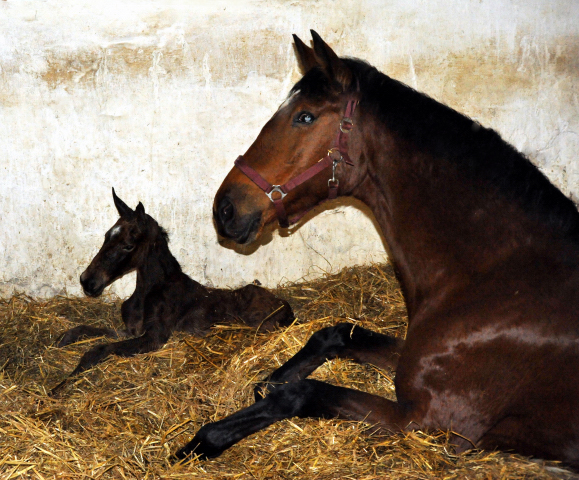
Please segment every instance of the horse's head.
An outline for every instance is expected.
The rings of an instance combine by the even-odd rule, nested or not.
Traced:
[[[146,214],[143,206],[140,202],[134,211],[117,197],[113,188],[112,192],[114,202],[120,216],[119,220],[106,232],[103,245],[88,267],[80,276],[80,282],[86,295],[98,297],[106,287],[127,273],[137,268],[143,259],[150,234],[150,223],[155,221]]]
[[[346,118],[352,115],[355,107],[357,81],[347,62],[341,58],[312,30],[313,49],[305,45],[298,37],[294,35],[296,53],[304,76],[292,89],[287,99],[263,128],[259,135],[243,157],[239,158],[216,194],[213,210],[215,220],[219,234],[241,244],[249,242],[258,237],[265,225],[279,219],[281,226],[285,226],[328,197],[334,198],[338,191],[338,178],[340,195],[349,193],[348,166],[344,166],[342,157],[349,161],[347,139],[353,125],[352,119]]]

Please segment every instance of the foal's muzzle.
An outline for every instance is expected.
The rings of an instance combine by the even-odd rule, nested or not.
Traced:
[[[98,280],[95,276],[88,276],[85,271],[80,277],[80,282],[84,292],[88,296],[93,297],[97,297],[101,295],[103,291],[106,286],[106,283]]]

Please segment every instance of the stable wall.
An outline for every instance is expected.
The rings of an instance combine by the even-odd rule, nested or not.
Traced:
[[[579,98],[579,2],[572,0],[434,0],[422,1],[334,0],[143,1],[107,0],[3,0],[0,9],[0,294],[7,295],[16,289],[38,297],[64,292],[80,294],[78,277],[102,243],[104,233],[117,219],[110,192],[111,185],[132,208],[139,201],[170,232],[172,250],[188,273],[199,281],[217,286],[236,286],[257,278],[269,286],[353,264],[385,259],[384,246],[370,218],[355,206],[341,204],[322,213],[282,239],[276,231],[269,242],[257,248],[233,249],[220,246],[211,219],[212,198],[237,155],[244,152],[299,77],[292,47],[292,32],[309,42],[309,29],[314,27],[338,54],[362,57],[389,74],[493,128],[530,157],[573,200],[579,197]],[[133,278],[112,287],[122,297],[131,292]]]

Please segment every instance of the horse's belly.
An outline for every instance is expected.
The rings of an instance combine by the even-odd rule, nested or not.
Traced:
[[[532,343],[526,338],[515,338],[507,334],[483,341],[447,341],[446,348],[423,355],[408,365],[401,359],[401,389],[408,389],[406,396],[419,392],[418,398],[425,399],[422,419],[425,427],[454,431],[472,443],[462,445],[463,449],[474,445],[489,448],[512,449],[532,455],[557,456],[540,446],[545,444],[560,445],[559,449],[572,448],[579,443],[579,349],[575,343],[553,338],[536,337]]]

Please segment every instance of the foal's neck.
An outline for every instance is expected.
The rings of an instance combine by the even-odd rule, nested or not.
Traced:
[[[142,264],[137,269],[137,278],[136,291],[145,294],[153,288],[169,281],[182,273],[180,265],[170,251],[166,239],[158,235],[157,238],[148,245]]]

